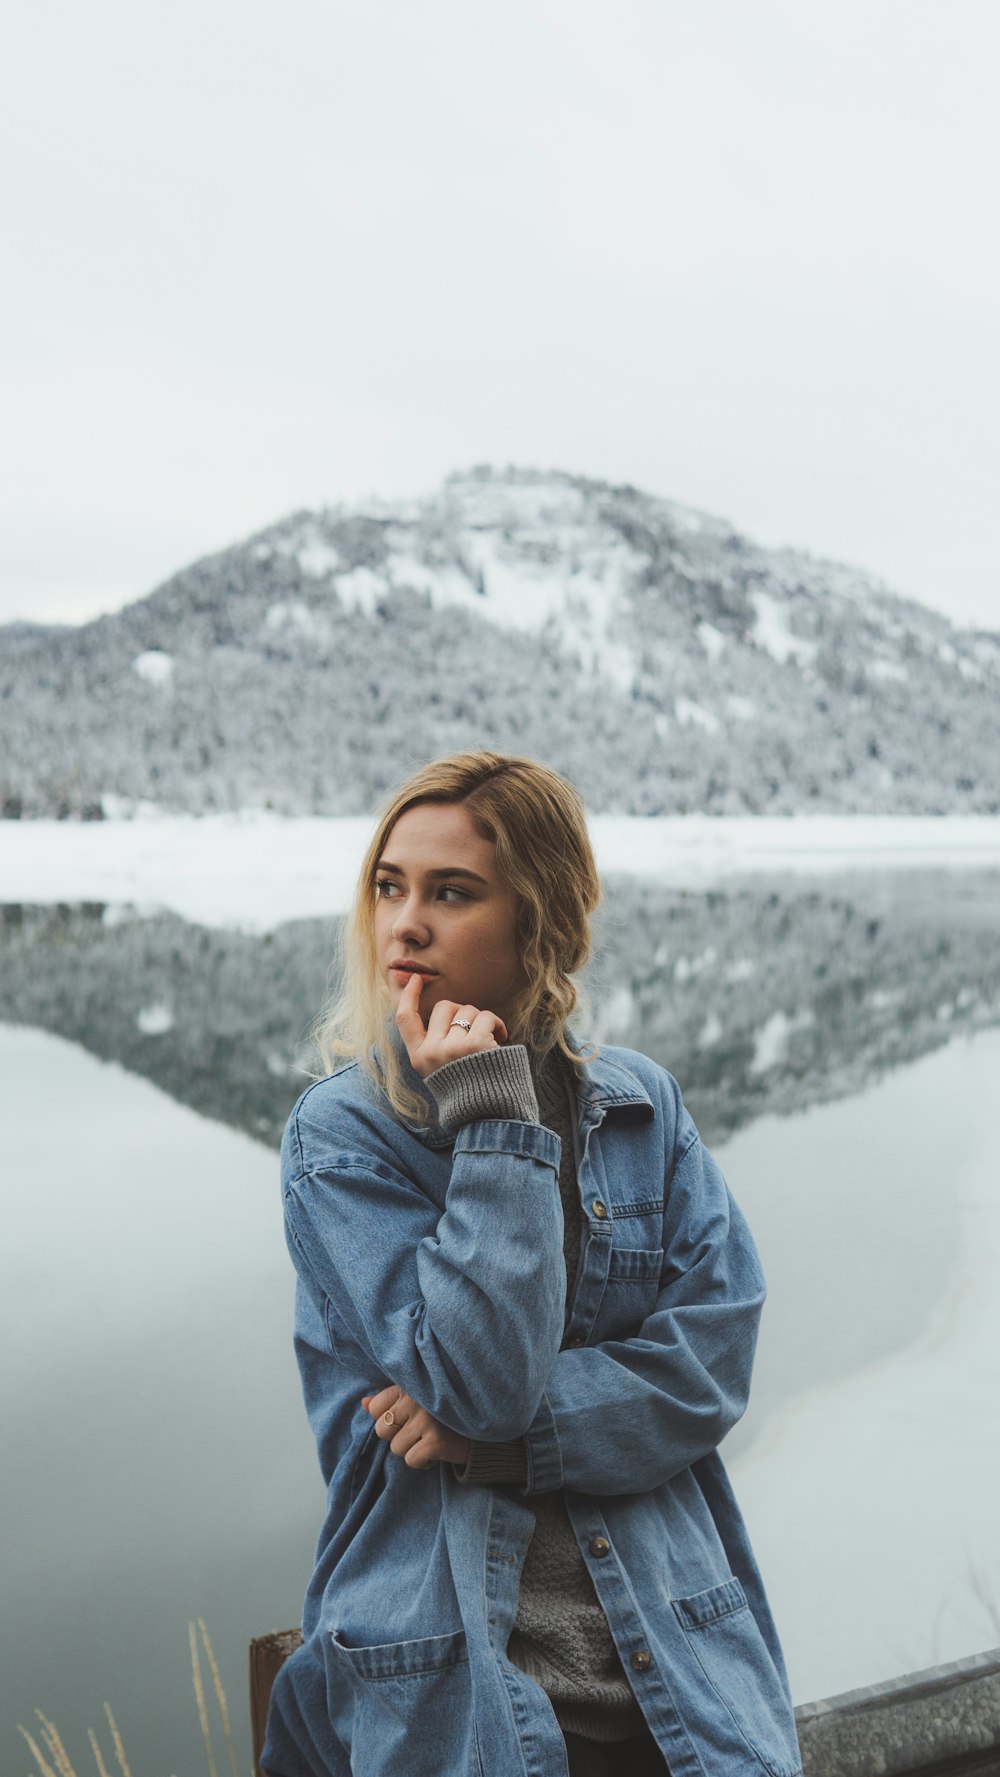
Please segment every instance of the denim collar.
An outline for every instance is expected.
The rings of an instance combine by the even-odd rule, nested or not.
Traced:
[[[623,1061],[600,1054],[576,1068],[579,1103],[603,1111],[642,1107],[654,1112],[653,1102],[638,1075]],[[567,1029],[567,1039],[571,1047],[579,1051],[582,1044],[572,1031]],[[620,1050],[619,1055],[629,1053]]]
[[[575,1066],[577,1096],[582,1114],[597,1113],[592,1120],[598,1122],[610,1111],[641,1107],[653,1112],[653,1102],[638,1076],[623,1061],[599,1055]],[[391,1045],[399,1059],[405,1084],[428,1106],[427,1122],[399,1118],[404,1128],[431,1148],[451,1147],[455,1138],[441,1130],[436,1101],[424,1078],[413,1068],[394,1017],[386,1019],[383,1041]],[[566,1034],[569,1046],[579,1053],[583,1045],[567,1026]],[[371,1054],[378,1069],[378,1045]]]

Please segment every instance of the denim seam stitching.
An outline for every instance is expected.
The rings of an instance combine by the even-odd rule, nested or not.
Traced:
[[[697,1633],[712,1627],[718,1622],[723,1620],[728,1616],[749,1608],[746,1602],[732,1605],[701,1622],[692,1622],[685,1617],[684,1626],[688,1632]]]
[[[460,1665],[469,1663],[469,1654],[465,1653],[442,1662],[396,1672],[361,1674],[367,1683],[380,1683],[401,1682],[407,1679],[436,1672],[444,1672]]]

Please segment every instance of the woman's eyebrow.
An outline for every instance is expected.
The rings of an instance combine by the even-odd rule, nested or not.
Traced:
[[[457,877],[469,880],[488,887],[488,882],[482,876],[465,868],[456,866],[430,870],[426,873],[429,878],[435,880],[448,879]],[[404,876],[405,872],[401,867],[387,861],[380,861],[375,868],[388,873]]]

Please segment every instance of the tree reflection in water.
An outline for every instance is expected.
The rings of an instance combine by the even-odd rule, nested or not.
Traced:
[[[705,1140],[715,1144],[764,1113],[784,1113],[847,1096],[960,1034],[1000,1023],[1000,875],[949,870],[815,878],[747,879],[700,891],[680,891],[622,876],[608,882],[587,989],[591,1011],[575,1020],[577,1033],[642,1049],[675,1073]],[[49,1029],[151,1080],[179,1101],[274,1146],[314,1061],[308,1033],[325,994],[339,921],[298,920],[261,935],[194,926],[173,915],[86,905],[0,908],[0,1021]]]

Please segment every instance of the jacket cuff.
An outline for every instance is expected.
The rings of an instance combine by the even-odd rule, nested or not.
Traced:
[[[462,1482],[496,1483],[509,1481],[524,1484],[528,1476],[528,1463],[525,1441],[523,1437],[508,1442],[492,1443],[472,1441],[468,1458],[464,1466],[452,1464],[456,1479]]]
[[[466,1123],[484,1119],[539,1123],[539,1111],[525,1045],[510,1045],[465,1056],[448,1063],[428,1075],[425,1082],[436,1102],[440,1125],[446,1133],[453,1134]]]
[[[543,1395],[534,1419],[522,1438],[528,1461],[528,1478],[520,1490],[526,1495],[556,1491],[564,1486],[564,1469],[563,1456],[550,1397],[547,1391]]]

